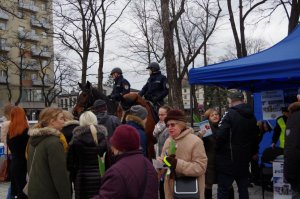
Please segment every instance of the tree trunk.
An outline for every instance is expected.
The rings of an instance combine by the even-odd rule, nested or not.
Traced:
[[[236,27],[233,13],[232,9],[231,0],[227,0],[227,3],[230,20],[231,27],[233,32],[234,40],[236,45],[237,57],[240,58],[242,57],[241,45],[239,39],[239,38]]]
[[[290,34],[298,24],[299,20],[300,10],[300,1],[298,0],[293,0],[292,3],[291,7],[291,11],[288,27],[288,34]]]
[[[178,97],[178,96],[182,96],[181,85],[181,83],[177,77],[177,67],[175,53],[174,49],[174,45],[173,28],[171,28],[171,25],[169,20],[170,16],[169,4],[169,0],[161,0],[162,25],[164,40],[164,54],[165,56],[167,73],[169,86],[169,101],[171,106],[175,108],[178,108],[183,110],[183,102],[182,97]]]

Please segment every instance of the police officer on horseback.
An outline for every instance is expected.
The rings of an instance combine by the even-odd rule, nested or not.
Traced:
[[[164,99],[168,94],[168,90],[169,88],[166,76],[162,75],[161,73],[159,64],[155,62],[151,62],[146,69],[148,69],[150,74],[150,76],[147,81],[147,82],[139,93],[140,96],[144,96],[145,99],[151,101],[154,105],[157,108],[163,105],[164,103]]]
[[[123,96],[124,95],[130,92],[130,83],[124,78],[122,74],[122,70],[120,68],[116,67],[117,68],[113,68],[111,72],[111,75],[114,80],[113,90],[110,96],[110,100],[111,99],[115,101],[121,101]]]

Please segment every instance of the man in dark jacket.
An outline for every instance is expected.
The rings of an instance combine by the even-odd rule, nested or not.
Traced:
[[[166,76],[162,75],[161,73],[159,64],[155,62],[151,62],[147,68],[150,72],[150,76],[147,81],[147,82],[139,93],[140,96],[144,96],[146,100],[148,100],[152,102],[155,106],[162,106],[164,103],[164,99],[168,94],[168,90],[169,88]]]
[[[286,106],[281,108],[282,113],[283,114],[276,119],[276,124],[274,130],[274,132],[272,138],[272,142],[271,146],[273,149],[276,145],[279,139],[279,146],[280,148],[284,148],[285,138],[284,134],[285,134],[286,127],[286,123],[289,116],[289,112]]]
[[[118,117],[117,117],[113,115],[109,115],[107,112],[107,106],[105,101],[100,99],[99,99],[95,101],[92,107],[92,109],[94,113],[97,117],[98,124],[104,125],[107,129],[108,134],[107,136],[109,139],[112,135],[117,126],[119,126],[121,123]]]
[[[113,68],[111,72],[111,75],[114,80],[114,83],[113,90],[110,96],[111,99],[117,101],[121,101],[123,96],[124,95],[130,92],[130,83],[124,78],[122,74],[122,70],[121,69],[117,67],[118,68]]]
[[[249,167],[250,160],[258,153],[258,136],[259,130],[256,124],[256,120],[251,108],[251,107],[244,103],[244,95],[240,92],[234,92],[229,95],[229,105],[230,107],[221,120],[219,124],[219,130],[216,134],[218,150],[217,148],[216,160],[218,176],[218,199],[228,199],[229,195],[229,188],[235,180],[239,190],[239,199],[249,199],[248,187]]]
[[[298,102],[293,103],[289,106],[289,110],[291,114],[287,121],[286,128],[285,136],[284,159],[284,176],[286,180],[290,183],[293,191],[293,194],[292,199],[300,199],[300,98],[298,98]]]
[[[158,199],[158,183],[156,171],[151,163],[143,154],[139,149],[140,145],[140,140],[139,135],[135,128],[131,126],[127,125],[120,125],[115,131],[113,135],[110,139],[110,143],[114,154],[116,158],[116,163],[110,168],[106,172],[102,179],[101,187],[97,196],[93,197],[93,199],[143,199]]]

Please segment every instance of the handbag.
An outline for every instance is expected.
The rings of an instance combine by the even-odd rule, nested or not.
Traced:
[[[4,182],[9,180],[9,158],[5,158],[7,159],[4,159],[1,165],[0,170],[0,182]]]
[[[179,177],[175,176],[174,187],[173,199],[199,199],[200,197],[200,195],[198,187],[198,178],[196,177],[183,176]]]
[[[28,188],[30,177],[31,172],[33,163],[35,158],[36,149],[34,149],[33,160],[32,161],[28,175],[28,180],[23,189],[23,193],[27,196],[28,196]]]
[[[7,151],[6,155],[1,162],[3,163],[1,164],[0,165],[0,182],[10,181],[9,180],[9,173],[10,175],[9,171],[10,159],[8,153],[8,148],[7,150],[6,153]]]

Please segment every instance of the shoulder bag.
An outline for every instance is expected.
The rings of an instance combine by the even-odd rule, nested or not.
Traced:
[[[198,177],[180,176],[181,177],[175,176],[174,187],[173,199],[199,199],[200,197],[200,195],[198,187]]]

